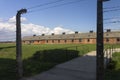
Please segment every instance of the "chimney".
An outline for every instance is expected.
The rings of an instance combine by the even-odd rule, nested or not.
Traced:
[[[111,29],[107,29],[107,32],[111,32]]]
[[[37,35],[35,34],[32,36],[35,37]]]
[[[42,34],[42,36],[45,36],[45,34]]]
[[[90,33],[93,33],[93,30],[90,30]]]
[[[78,34],[78,31],[75,31],[75,34]]]
[[[51,35],[55,35],[53,32]]]
[[[65,32],[61,33],[64,35],[65,35]]]

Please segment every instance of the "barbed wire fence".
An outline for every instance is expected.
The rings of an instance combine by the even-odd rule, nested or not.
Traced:
[[[46,49],[46,46],[42,47],[38,45],[30,45],[22,44],[22,52],[24,56],[23,57],[23,61],[25,59],[25,61],[28,59],[29,59],[34,55],[35,56],[37,56],[32,53],[37,53],[37,51],[41,51],[43,54],[47,54],[50,52],[46,50],[44,51],[41,50]],[[11,34],[9,35],[5,35],[9,37],[7,37],[3,38],[0,40],[6,42],[12,41],[14,44],[15,46],[15,42],[16,40],[15,35]],[[65,52],[67,56],[66,55],[67,59],[70,52],[71,53],[70,50],[75,50],[76,51],[81,49],[81,47],[75,46],[71,47],[67,47],[62,49],[66,51]],[[115,50],[111,47],[111,48],[106,49],[106,52],[105,53],[108,58],[106,63],[107,63],[111,60],[113,51]],[[38,11],[51,8],[58,6],[60,6],[73,3],[74,2],[70,2],[68,3],[63,3],[58,5],[54,5],[46,8],[41,9]],[[41,6],[42,6],[55,3],[59,2],[60,0],[55,1],[57,2],[52,2],[40,5],[38,5],[34,7],[29,8],[27,9],[37,8]],[[120,9],[116,8],[118,9],[112,9],[104,11],[104,12],[108,13],[106,12],[116,11],[120,10]],[[36,11],[30,11],[29,13],[35,12],[39,10],[34,10]],[[117,22],[109,22],[112,23],[117,23],[120,21],[115,21]],[[87,47],[82,47],[82,49],[85,49]],[[72,55],[72,54],[70,55],[75,56],[76,56],[76,54]],[[1,36],[0,37],[5,37],[3,35]],[[27,62],[22,61],[24,62],[24,64]],[[75,4],[77,2],[76,0]],[[87,49],[88,51],[90,50],[88,49]],[[84,53],[84,52],[85,51],[81,52]],[[72,56],[69,57],[70,59],[71,57]],[[113,6],[112,8],[114,8]],[[105,9],[107,9],[106,7]],[[7,38],[7,40],[5,39]],[[56,51],[55,53],[57,53]],[[31,69],[33,69],[32,67]]]

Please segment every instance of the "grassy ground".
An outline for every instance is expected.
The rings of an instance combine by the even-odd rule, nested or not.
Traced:
[[[61,49],[74,50],[78,50],[80,55],[81,55],[92,50],[95,50],[95,45],[87,45],[73,44],[61,44],[57,45],[59,44],[45,45],[46,44],[42,45],[23,45],[22,48],[23,59],[26,59],[33,56],[33,54],[37,51],[47,50],[56,49]],[[0,44],[0,58],[6,58],[15,59],[16,57],[16,48],[15,44]]]
[[[115,53],[113,55],[112,62],[110,64],[109,69],[106,70],[106,80],[120,80],[120,52]]]
[[[61,44],[47,45],[43,44],[45,45],[22,45],[22,50],[23,64],[24,72],[24,76],[29,76],[34,75],[49,69],[56,65],[57,64],[70,60],[74,58],[82,55],[90,51],[95,50],[95,45],[88,45],[72,44]],[[0,44],[0,80],[16,80],[17,76],[16,71],[16,48],[15,44]]]
[[[76,57],[81,56],[86,53],[93,50],[96,50],[96,45],[88,44],[87,45],[81,44],[57,44],[47,45],[43,44],[45,45],[22,45],[22,54],[23,60],[24,76],[30,76],[38,74],[53,67],[57,64],[67,61]],[[17,71],[16,66],[16,48],[15,44],[0,44],[0,80],[16,80],[17,76],[16,71]],[[120,75],[120,57],[120,53],[117,53],[113,55],[113,62],[114,64],[117,63],[115,66],[115,68],[111,70],[107,70],[106,73],[106,80],[120,80],[119,73]],[[105,45],[105,48],[109,48],[109,46],[120,47],[119,45]]]
[[[92,50],[95,50],[95,45],[87,45],[73,44],[58,44],[60,45],[56,44],[48,45],[50,44],[46,45],[48,44],[44,45],[46,44],[42,45],[23,45],[23,58],[25,59],[32,56],[34,52],[35,54],[36,51],[49,50],[54,49],[58,49],[71,50],[75,50],[79,51],[79,55],[83,55],[83,54],[88,52]]]
[[[28,76],[35,75],[39,73],[49,69],[55,66],[55,65],[69,60],[82,55],[90,51],[96,50],[96,45],[92,45],[88,44],[87,45],[81,44],[53,44],[49,45],[45,44],[47,45],[43,44],[45,45],[22,45],[22,50],[23,64],[24,72],[24,76]],[[0,44],[0,80],[17,80],[16,77],[17,79],[16,68],[16,48],[15,44]],[[107,48],[112,45],[105,45],[105,48]],[[115,73],[119,73],[120,70],[118,68],[117,72],[113,72]],[[120,47],[119,45],[115,45],[114,47]],[[106,76],[109,77],[109,75]],[[118,67],[120,66],[119,64]],[[115,69],[114,71],[116,71]],[[108,80],[110,80],[109,78]],[[115,80],[114,78],[113,80]]]

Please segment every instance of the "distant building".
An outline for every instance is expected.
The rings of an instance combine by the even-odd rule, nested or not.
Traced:
[[[55,35],[53,32],[51,35],[47,35],[43,34],[40,36],[35,36],[37,35],[31,36],[27,36],[23,37],[22,42],[25,44],[96,44],[96,33],[92,31],[91,31],[87,33],[80,33],[76,32],[73,34],[68,34],[62,33],[64,34],[59,34]],[[120,31],[112,31],[109,29],[105,32],[104,33],[104,43],[107,44],[120,44]]]

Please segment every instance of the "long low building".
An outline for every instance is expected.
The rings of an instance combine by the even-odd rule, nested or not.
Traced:
[[[22,43],[27,44],[96,44],[96,33],[92,31],[85,33],[80,33],[76,32],[73,34],[66,34],[64,33],[60,34],[56,34],[52,33],[51,35],[47,35],[43,34],[39,36],[34,35],[32,36],[27,36],[23,37],[22,42]],[[120,44],[120,31],[111,31],[110,29],[105,32],[104,33],[104,43],[107,44]]]

